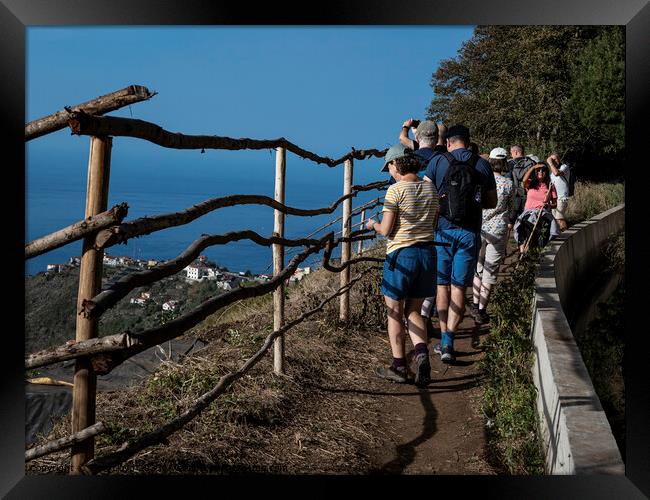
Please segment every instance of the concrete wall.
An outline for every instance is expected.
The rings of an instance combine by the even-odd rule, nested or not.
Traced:
[[[552,241],[542,256],[535,287],[532,333],[536,357],[533,374],[538,391],[537,404],[541,425],[541,433],[546,452],[546,470],[548,474],[625,474],[624,465],[612,432],[574,339],[567,316],[572,317],[577,302],[574,298],[584,296],[585,290],[580,286],[588,281],[600,259],[600,250],[608,237],[624,228],[624,205],[620,205],[589,220],[574,226]]]

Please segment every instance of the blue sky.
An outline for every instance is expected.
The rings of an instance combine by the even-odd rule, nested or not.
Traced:
[[[272,138],[283,136],[303,147],[331,157],[340,156],[351,148],[384,147],[395,142],[402,120],[409,116],[422,117],[432,96],[429,81],[440,60],[455,56],[463,41],[471,37],[473,30],[471,26],[391,27],[114,27],[48,28],[31,27],[27,29],[27,121],[132,84],[140,84],[160,93],[150,101],[112,114],[153,121],[170,130],[193,134],[211,134],[235,137]],[[57,149],[75,148],[67,130],[38,140]]]
[[[151,121],[172,132],[266,139],[283,137],[319,155],[339,158],[352,148],[385,148],[396,142],[403,121],[410,116],[422,119],[433,95],[429,82],[440,61],[456,56],[464,41],[472,37],[473,26],[389,27],[232,27],[228,26],[184,27],[27,27],[26,118],[27,122],[133,84],[143,85],[159,95],[110,114]],[[113,143],[108,207],[126,200],[130,205],[128,220],[140,216],[175,211],[211,197],[240,193],[273,195],[275,161],[273,151],[195,151],[166,149],[138,139],[115,137]],[[83,219],[89,138],[71,135],[68,128],[26,143],[26,218],[27,240],[42,236]],[[287,154],[287,204],[304,208],[325,207],[342,194],[342,166],[330,168]],[[273,218],[258,211],[246,216],[243,208],[228,220],[216,215],[212,220],[225,222],[217,227],[207,221],[194,232],[212,232],[248,228],[270,235]],[[139,240],[142,251],[158,257],[173,234],[180,234],[178,243],[165,259],[191,241],[191,236],[180,231]],[[381,170],[381,158],[355,162],[354,184],[362,184],[388,178]],[[34,270],[49,262],[64,261],[79,251],[76,245],[52,252],[29,264]],[[304,236],[309,220],[287,222],[287,231]],[[375,191],[358,195],[355,206],[378,195]],[[115,252],[132,250],[120,246]]]

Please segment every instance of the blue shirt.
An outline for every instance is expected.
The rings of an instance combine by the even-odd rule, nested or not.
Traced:
[[[430,161],[426,169],[425,175],[435,184],[437,191],[440,195],[444,194],[442,187],[444,178],[450,163],[443,154],[436,154]],[[480,156],[475,168],[478,174],[481,194],[492,190],[496,190],[496,184],[493,172],[488,162]],[[471,152],[463,147],[450,152],[458,161],[467,161],[471,156]],[[476,221],[472,226],[463,228],[477,232],[480,231],[482,220],[482,209],[477,204]],[[452,223],[440,214],[438,222],[438,229],[458,229],[462,228]]]

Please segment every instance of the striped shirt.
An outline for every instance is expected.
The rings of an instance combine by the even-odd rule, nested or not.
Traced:
[[[417,243],[434,241],[434,226],[439,210],[439,204],[437,192],[434,184],[426,181],[399,181],[388,188],[385,197],[383,211],[396,212],[395,221],[387,242],[387,254],[401,248],[407,247]]]

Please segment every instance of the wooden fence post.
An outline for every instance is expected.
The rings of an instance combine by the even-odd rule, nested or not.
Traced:
[[[103,251],[98,251],[93,248],[95,235],[84,238],[80,268],[77,304],[76,333],[76,342],[97,337],[98,319],[87,319],[80,313],[83,300],[92,298],[101,291]],[[107,210],[112,137],[91,137],[88,171],[87,194],[85,213],[86,218],[96,215]],[[72,416],[72,434],[77,433],[95,423],[96,385],[96,377],[88,359],[78,359],[75,363]],[[94,436],[72,446],[70,474],[81,474],[80,467],[94,457]]]
[[[342,226],[342,238],[350,237],[351,229],[351,222],[352,200],[353,199],[349,198],[343,201]],[[346,195],[352,193],[353,173],[353,161],[350,159],[345,161],[344,170],[344,187],[343,194]],[[344,322],[349,321],[349,291],[345,291],[340,298],[340,320]],[[350,260],[351,248],[351,242],[342,242],[341,265]],[[350,268],[348,267],[340,273],[340,287],[348,285],[350,280]]]
[[[365,209],[363,209],[361,213],[361,223],[359,229],[360,230],[366,229],[365,228],[364,224],[365,222]],[[357,252],[358,256],[362,256],[363,254],[363,240],[359,240],[358,245]]]
[[[274,199],[280,203],[285,204],[285,183],[286,161],[286,149],[279,146],[276,150],[276,162],[275,185]],[[281,284],[274,292],[274,320],[273,327],[275,331],[281,328],[284,322],[284,284]],[[274,373],[279,374],[284,373],[284,334],[277,337],[274,341],[274,356],[273,360],[274,368]],[[284,266],[284,245],[272,244],[273,256],[274,276],[280,273]],[[274,210],[274,236],[284,237],[284,213],[278,210]]]

